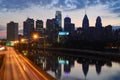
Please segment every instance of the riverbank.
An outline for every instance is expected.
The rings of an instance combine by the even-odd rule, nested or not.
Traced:
[[[72,54],[74,53],[75,56],[76,54],[79,55],[79,54],[82,55],[80,54],[87,55],[91,55],[98,56],[102,56],[115,57],[120,57],[120,53],[118,52],[113,52],[103,51],[89,50],[73,49],[63,48],[48,48],[44,49],[47,51],[51,51],[64,52],[68,52],[69,54],[73,53]]]

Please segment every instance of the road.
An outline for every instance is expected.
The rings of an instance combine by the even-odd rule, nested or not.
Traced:
[[[38,71],[29,61],[19,54],[16,53],[14,49],[15,48],[9,47],[7,47],[7,51],[4,51],[5,56],[6,54],[4,61],[3,66],[2,66],[4,70],[2,70],[2,76],[1,80],[55,80],[53,79],[55,78],[49,79],[48,76],[43,75],[42,72]]]

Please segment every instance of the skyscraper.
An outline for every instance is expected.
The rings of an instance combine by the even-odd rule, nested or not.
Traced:
[[[102,26],[101,17],[99,15],[96,20],[96,22],[95,27],[98,28],[102,28]]]
[[[74,23],[70,23],[68,32],[72,33],[73,32],[75,31],[75,24]]]
[[[11,22],[7,24],[7,40],[12,41],[18,40],[18,24],[19,23]]]
[[[56,11],[55,18],[56,19],[59,26],[60,27],[62,27],[62,16],[61,11]]]
[[[69,25],[70,23],[71,25],[71,18],[69,17],[65,17],[64,20],[64,31],[68,31]]]
[[[64,31],[66,31],[72,33],[75,29],[75,24],[71,23],[71,18],[69,17],[65,17],[64,20]]]
[[[44,33],[43,22],[42,20],[37,20],[36,23],[36,30],[40,35]]]
[[[53,40],[53,35],[54,34],[53,30],[54,32],[53,28],[54,24],[53,26],[53,20],[51,19],[47,19],[46,24],[46,33],[48,42],[47,40],[47,42],[51,43]]]
[[[23,34],[25,38],[30,39],[32,36],[33,31],[34,33],[34,20],[29,18],[28,17],[26,21],[24,21],[23,26]]]
[[[60,30],[60,28],[56,22],[56,19],[54,18],[52,19],[47,19],[46,24],[46,33],[48,37],[47,41],[48,40],[50,41],[48,42],[53,42],[57,41],[57,37],[58,33]]]
[[[53,29],[53,20],[51,19],[47,19],[46,24],[46,29],[49,30]]]
[[[86,14],[85,15],[83,19],[82,26],[83,29],[88,29],[89,27],[89,20]]]
[[[43,21],[41,20],[37,20],[36,23],[36,30],[40,30],[38,29],[43,28]]]

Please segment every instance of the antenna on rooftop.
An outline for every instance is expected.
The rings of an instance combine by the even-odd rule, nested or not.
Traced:
[[[87,9],[85,5],[85,15],[87,13],[86,10]]]

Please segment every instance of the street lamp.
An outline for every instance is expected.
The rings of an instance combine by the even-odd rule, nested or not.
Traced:
[[[35,39],[41,39],[42,38],[43,40],[43,48],[45,53],[45,37],[40,37],[36,32],[34,35],[33,33],[33,39],[37,40]]]
[[[39,37],[39,35],[37,34],[33,34],[33,39],[38,39]]]
[[[21,39],[21,42],[24,43],[25,41],[25,39]]]
[[[39,40],[37,39],[43,39],[43,59],[45,64],[46,64],[46,60],[45,47],[45,35],[41,36],[43,37],[39,36],[39,34],[33,34],[33,39],[37,40],[35,39]]]

